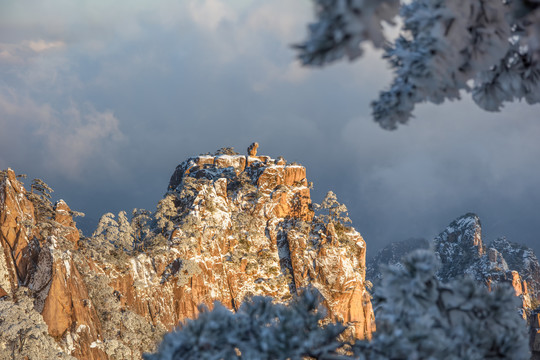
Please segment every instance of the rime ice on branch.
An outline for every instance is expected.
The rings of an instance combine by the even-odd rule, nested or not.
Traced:
[[[386,129],[393,129],[409,120],[417,103],[428,102],[439,104],[447,100],[460,99],[460,92],[469,92],[478,106],[489,111],[499,111],[503,103],[524,99],[530,104],[540,103],[540,2],[531,0],[498,1],[486,0],[416,0],[401,3],[393,0],[315,0],[316,22],[310,25],[308,39],[296,47],[299,51],[299,57],[305,65],[323,66],[347,56],[352,61],[361,55],[363,42],[371,42],[376,48],[384,47],[385,55],[394,71],[394,80],[388,89],[380,93],[379,99],[372,103],[374,120]],[[402,25],[399,37],[392,44],[384,35],[383,24],[393,25],[398,12]]]

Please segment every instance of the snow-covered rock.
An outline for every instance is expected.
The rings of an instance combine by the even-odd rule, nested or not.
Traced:
[[[173,173],[164,199],[159,202],[155,213],[136,209],[131,220],[122,211],[116,220],[113,214],[106,214],[92,238],[80,238],[67,203],[60,201],[55,206],[27,191],[11,170],[2,172],[0,190],[0,298],[17,303],[15,292],[21,288],[28,288],[33,297],[35,313],[43,318],[51,335],[65,354],[81,359],[138,359],[144,351],[152,351],[164,332],[171,330],[184,320],[198,316],[201,303],[212,309],[216,300],[234,311],[253,295],[273,296],[278,302],[287,302],[299,289],[310,285],[318,289],[323,296],[329,320],[338,319],[348,325],[348,334],[357,338],[370,338],[374,328],[374,317],[369,294],[365,287],[365,241],[354,228],[331,222],[313,213],[305,167],[266,156],[223,154],[193,157],[181,163]]]
[[[524,310],[524,315],[531,310],[540,294],[540,265],[537,258],[532,249],[520,244],[510,242],[504,237],[499,238],[485,245],[482,238],[482,231],[480,219],[476,214],[468,213],[451,222],[430,244],[426,242],[406,241],[391,244],[377,254],[368,264],[368,274],[367,278],[377,283],[381,276],[379,265],[386,265],[399,264],[402,256],[416,248],[425,248],[432,247],[441,264],[437,274],[439,280],[446,282],[464,277],[468,277],[473,279],[483,286],[490,288],[499,283],[506,283],[511,284],[515,291],[516,296],[521,297]]]
[[[55,358],[60,358],[72,356],[87,359],[102,359],[104,354],[101,350],[89,348],[90,343],[99,339],[101,330],[96,312],[89,304],[87,287],[82,276],[77,269],[73,252],[78,246],[79,234],[71,215],[71,211],[65,202],[60,201],[54,206],[43,198],[39,198],[35,193],[27,191],[11,169],[0,173],[0,295],[4,295],[2,301],[12,304],[1,307],[3,309],[20,309],[25,298],[18,295],[22,291],[32,295],[33,308],[25,305],[26,316],[36,322],[44,322],[50,336],[57,340],[58,349],[62,354]],[[12,342],[6,334],[0,334],[0,342],[7,341],[11,351],[16,351],[22,360],[26,355],[33,359],[40,349],[30,346],[24,346],[25,341]],[[36,340],[32,332],[27,332],[27,336],[36,347],[49,343],[47,339]],[[75,344],[70,333],[74,333],[82,325],[90,325],[79,332]],[[44,358],[48,357],[43,353]]]

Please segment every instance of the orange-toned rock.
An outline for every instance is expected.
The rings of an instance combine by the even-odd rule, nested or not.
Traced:
[[[518,272],[516,271],[512,271],[511,274],[512,277],[511,282],[512,286],[514,289],[516,296],[519,296],[523,294],[523,291],[521,278]]]
[[[40,312],[48,326],[49,334],[55,338],[67,353],[82,359],[109,359],[104,352],[96,348],[92,348],[91,344],[99,339],[101,326],[94,309],[83,304],[88,304],[88,293],[83,279],[73,261],[73,257],[69,250],[61,248],[63,241],[75,243],[79,240],[79,233],[72,219],[70,210],[66,203],[61,200],[55,207],[54,222],[50,222],[48,235],[45,239],[42,234],[32,229],[36,222],[34,208],[22,183],[18,181],[13,171],[8,169],[0,184],[0,297],[13,294],[18,286],[26,286],[31,289],[34,297],[34,310]]]
[[[66,269],[63,263],[56,262],[53,268],[52,281],[50,289],[43,308],[42,315],[49,328],[49,334],[56,338],[61,338],[72,324],[72,297],[68,289]]]
[[[78,246],[80,235],[75,223],[73,219],[71,210],[67,204],[63,200],[59,200],[55,205],[54,210],[54,220],[65,228],[64,237],[73,243],[76,249]]]
[[[132,259],[128,272],[117,273],[107,264],[98,264],[111,280],[110,285],[115,289],[123,306],[145,317],[155,325],[161,324],[170,330],[181,320],[197,316],[199,303],[211,307],[216,300],[235,310],[250,295],[270,295],[283,300],[290,298],[298,288],[312,284],[322,292],[332,318],[341,320],[349,324],[351,334],[360,338],[370,338],[374,328],[374,317],[369,295],[365,288],[365,241],[353,228],[338,236],[331,223],[326,225],[313,223],[310,193],[307,185],[305,168],[299,165],[276,165],[276,160],[263,156],[249,156],[246,164],[244,156],[220,155],[211,160],[209,156],[193,158],[179,165],[171,178],[169,189],[175,189],[180,197],[185,177],[204,180],[196,182],[197,194],[181,210],[197,219],[191,230],[178,226],[170,234],[171,249],[165,254],[151,257],[142,254]],[[237,189],[241,171],[250,178],[251,183]],[[301,221],[307,228],[298,227]],[[198,237],[190,235],[194,230]],[[210,201],[213,209],[206,206]]]
[[[225,168],[232,167],[237,173],[244,171],[246,164],[246,157],[242,156],[223,155],[215,157],[214,163],[215,167],[220,168]]]
[[[248,147],[247,151],[249,156],[253,157],[257,155],[257,150],[259,146],[260,145],[256,142],[254,142]]]
[[[52,335],[65,352],[80,359],[113,359],[122,357],[116,351],[127,353],[139,345],[123,335],[122,321],[130,318],[130,326],[151,326],[171,330],[185,319],[197,317],[201,303],[211,308],[215,300],[234,310],[252,295],[267,295],[275,297],[277,301],[288,301],[301,287],[314,286],[320,291],[328,308],[330,318],[340,320],[347,324],[351,335],[360,338],[370,338],[374,328],[374,317],[369,295],[365,287],[365,241],[354,229],[341,226],[337,232],[333,224],[314,217],[305,167],[257,155],[254,150],[249,156],[235,155],[201,156],[191,158],[179,165],[171,177],[168,190],[174,195],[175,215],[167,215],[171,228],[151,229],[164,243],[153,250],[122,252],[121,246],[111,246],[120,232],[127,237],[130,231],[118,227],[103,239],[94,257],[89,244],[98,238],[81,240],[67,203],[60,201],[55,205],[51,233],[44,238],[25,229],[22,222],[35,222],[32,204],[26,197],[24,187],[16,179],[14,174],[8,175],[0,188],[2,212],[0,216],[0,288],[8,294],[20,283],[32,289],[35,310],[41,313]],[[137,358],[141,352],[131,352],[131,356]],[[113,255],[107,257],[100,254],[107,251]],[[148,334],[130,334],[144,338]],[[109,304],[111,309],[97,308]],[[40,246],[31,247],[34,241]]]
[[[13,170],[7,169],[5,178],[0,186],[0,197],[3,201],[0,204],[0,244],[4,249],[4,261],[8,265],[13,262],[14,266],[7,269],[11,284],[10,289],[13,290],[18,286],[18,283],[27,284],[29,277],[29,272],[32,265],[32,261],[37,253],[36,244],[31,242],[32,235],[31,225],[33,224],[34,208],[32,204],[26,197],[26,191],[22,185],[17,179]]]

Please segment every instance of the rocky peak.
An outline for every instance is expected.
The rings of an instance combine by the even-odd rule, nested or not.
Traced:
[[[311,206],[310,192],[308,186],[305,167],[295,164],[277,164],[278,161],[267,156],[218,155],[218,156],[205,155],[188,159],[180,164],[174,172],[169,183],[168,190],[178,193],[178,197],[184,200],[188,198],[182,192],[196,184],[200,188],[196,190],[201,194],[206,193],[211,197],[220,197],[252,202],[253,198],[237,199],[239,192],[244,196],[254,195],[258,197],[254,203],[260,204],[267,203],[268,206],[264,206],[264,217],[268,220],[274,217],[280,218],[289,217],[299,218],[310,222],[314,215]],[[212,183],[213,190],[206,186],[208,182]],[[190,204],[184,204],[184,208],[191,206]],[[265,201],[263,198],[269,197],[269,201]],[[242,191],[247,189],[252,191]]]
[[[65,202],[59,202],[49,218],[39,208],[49,206],[43,199],[28,192],[12,170],[2,171],[0,190],[0,293],[5,294],[3,308],[18,309],[19,313],[12,315],[21,317],[21,332],[31,333],[33,328],[41,328],[44,321],[48,329],[48,334],[57,341],[29,336],[28,343],[39,343],[41,355],[52,358],[65,358],[68,353],[77,357],[91,359],[100,358],[101,351],[90,347],[91,342],[98,340],[100,331],[95,312],[87,303],[88,293],[86,286],[75,264],[72,252],[78,238],[78,232],[71,216],[69,208]],[[5,349],[13,350],[21,341],[18,337],[12,338],[7,331],[0,341],[0,346]],[[22,354],[29,349],[20,347],[16,350]],[[33,303],[33,307],[23,306],[23,302]],[[61,349],[70,351],[61,353]],[[31,300],[26,298],[31,294]]]
[[[499,283],[507,283],[513,287],[516,295],[522,299],[524,312],[529,311],[538,297],[540,284],[540,265],[532,249],[525,246],[510,242],[504,237],[498,238],[484,247],[481,236],[481,224],[477,215],[468,213],[451,222],[446,229],[433,240],[432,246],[441,264],[437,275],[443,282],[466,276],[475,279],[482,286],[491,287]],[[384,264],[400,264],[398,258],[407,252],[423,245],[412,241],[406,241],[391,244],[378,253],[368,265],[368,278],[376,280],[381,276],[378,267]],[[429,246],[423,243],[424,248]]]
[[[73,243],[74,249],[78,249],[78,244],[80,237],[79,230],[77,229],[75,221],[73,219],[73,214],[70,208],[64,200],[60,200],[55,203],[53,210],[54,212],[53,218],[55,222],[65,230],[64,235],[65,238]]]
[[[489,287],[499,283],[508,283],[514,288],[516,296],[519,296],[522,300],[524,310],[528,311],[531,306],[531,291],[526,280],[531,279],[532,288],[536,289],[539,283],[533,274],[538,271],[538,261],[532,250],[524,246],[509,242],[504,238],[496,239],[485,248],[482,242],[481,233],[481,224],[477,215],[469,213],[453,221],[439,236],[434,239],[434,248],[442,264],[438,274],[442,280],[446,281],[463,276],[468,276]]]
[[[41,318],[48,325],[48,332],[65,355],[83,359],[139,359],[143,351],[151,351],[164,331],[171,330],[180,322],[198,315],[201,303],[212,309],[215,300],[234,310],[253,295],[272,295],[277,301],[286,302],[301,288],[312,285],[319,290],[328,309],[329,320],[338,319],[348,325],[350,336],[369,338],[374,330],[374,318],[369,295],[365,286],[365,266],[366,242],[355,229],[328,215],[318,216],[313,212],[305,168],[300,165],[256,154],[256,147],[251,147],[251,155],[243,156],[224,148],[218,154],[193,157],[179,164],[171,177],[165,197],[158,202],[155,212],[137,209],[133,213],[105,214],[92,238],[80,238],[69,207],[61,200],[54,207],[41,197],[29,194],[11,171],[2,172],[0,192],[0,297],[17,305],[16,293],[19,288],[29,289],[34,306],[32,316]],[[18,346],[16,341],[3,338],[0,332],[0,342],[14,348]],[[43,209],[38,215],[30,198]]]
[[[434,239],[434,250],[439,256],[441,267],[439,271],[440,278],[445,281],[464,275],[467,271],[484,253],[481,235],[481,225],[479,217],[475,214],[471,213],[467,213],[450,223],[446,229]]]
[[[182,259],[221,255],[228,259],[228,271],[235,274],[220,296],[221,301],[234,309],[246,296],[259,294],[266,295],[270,294],[282,299],[288,298],[300,287],[316,283],[327,299],[327,304],[332,315],[351,324],[356,336],[370,337],[372,317],[367,293],[364,288],[365,266],[365,242],[353,228],[346,227],[338,233],[332,223],[325,223],[314,218],[305,167],[297,164],[287,164],[284,159],[276,160],[267,156],[205,155],[191,158],[181,163],[172,175],[169,185],[169,195],[174,196],[177,213],[172,219],[175,224],[170,236],[171,242],[179,245],[194,232],[200,235],[199,224],[205,224],[208,234],[203,236],[204,248],[180,247]],[[339,289],[340,296],[332,292],[330,288]],[[212,268],[216,265],[208,264],[205,268]]]

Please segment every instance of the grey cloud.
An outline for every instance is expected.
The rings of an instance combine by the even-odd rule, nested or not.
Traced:
[[[103,152],[107,142],[120,142],[124,140],[123,135],[119,128],[119,121],[111,111],[98,111],[90,105],[79,105],[73,102],[68,102],[65,109],[56,109],[47,103],[37,103],[31,98],[18,94],[13,89],[1,89],[0,94],[0,125],[3,130],[0,136],[0,153],[14,153],[10,158],[2,159],[2,167],[9,166],[8,160],[25,163],[47,173],[51,170],[61,176],[67,177],[75,181],[80,179],[84,172],[83,168],[86,162],[99,160],[102,164],[106,164],[109,160]]]
[[[0,24],[0,41],[6,44],[53,43],[60,40],[67,45],[45,51],[31,61],[1,69],[0,102],[1,111],[0,164],[43,178],[75,209],[85,211],[92,220],[104,212],[141,207],[152,209],[165,191],[168,179],[175,166],[189,156],[231,146],[242,152],[252,140],[261,143],[260,152],[305,164],[310,181],[315,181],[314,199],[320,201],[326,192],[332,189],[349,208],[355,227],[364,235],[371,253],[390,241],[416,236],[433,237],[458,215],[474,210],[481,216],[487,237],[504,236],[536,246],[536,223],[540,223],[540,192],[536,185],[540,181],[537,108],[515,103],[500,114],[483,113],[466,101],[434,106],[420,105],[411,124],[393,132],[382,131],[370,118],[369,102],[389,83],[391,75],[377,53],[370,50],[362,60],[321,69],[299,68],[289,46],[303,38],[312,10],[310,1],[207,1],[170,1],[150,6],[144,3],[111,7],[108,2],[88,3],[87,15],[70,5],[49,7],[39,19],[25,19],[29,26],[13,31]],[[47,153],[58,141],[60,154],[41,162],[36,154]],[[66,172],[78,172],[79,176],[66,178]],[[19,10],[14,18],[28,16]],[[22,57],[29,60],[30,49]]]

